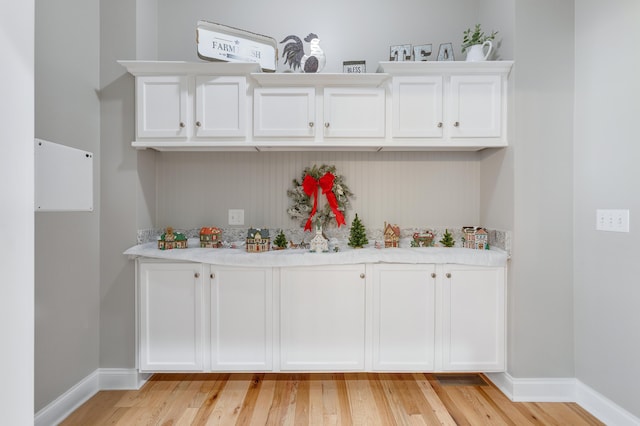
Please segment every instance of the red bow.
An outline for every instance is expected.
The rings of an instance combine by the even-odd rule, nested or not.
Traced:
[[[311,221],[317,210],[318,194],[318,186],[322,189],[322,193],[325,194],[330,207],[335,215],[338,227],[343,224],[346,224],[343,214],[338,209],[338,205],[336,197],[332,190],[335,178],[336,177],[332,174],[328,172],[323,176],[317,180],[308,174],[305,177],[302,184],[304,192],[311,197],[313,194],[314,200],[313,208],[307,221],[304,230],[311,230]]]

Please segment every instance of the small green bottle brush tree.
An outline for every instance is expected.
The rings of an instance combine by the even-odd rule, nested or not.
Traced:
[[[279,233],[276,237],[273,244],[277,247],[278,250],[284,249],[286,248],[288,243],[287,242],[286,237],[283,231],[281,229]]]
[[[451,233],[446,229],[444,234],[443,235],[443,236],[439,242],[445,247],[452,247],[456,244]]]
[[[366,236],[366,230],[364,226],[356,213],[355,217],[352,223],[350,231],[350,235],[348,243],[349,246],[355,248],[361,248],[368,244],[368,240]]]

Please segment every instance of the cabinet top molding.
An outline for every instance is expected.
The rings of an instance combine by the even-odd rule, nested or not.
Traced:
[[[207,62],[164,61],[148,61],[126,60],[119,60],[118,63],[124,67],[131,74],[135,76],[156,75],[165,75],[169,74],[174,75],[200,74],[211,75],[246,75],[260,71],[259,65],[255,63]]]
[[[483,74],[484,73],[508,75],[513,65],[514,61],[484,61],[478,62],[456,61],[430,61],[420,62],[406,61],[404,62],[390,61],[379,62],[378,72],[388,73],[392,75],[442,74],[461,73]]]
[[[245,75],[250,76],[263,86],[287,84],[291,86],[312,85],[322,85],[377,86],[381,84],[391,75],[403,75],[465,73],[479,74],[486,73],[497,73],[508,75],[513,65],[514,61],[489,61],[477,62],[455,61],[431,61],[419,62],[407,61],[403,62],[387,61],[380,62],[376,73],[351,74],[343,73],[321,73],[313,74],[282,72],[274,73],[267,73],[261,72],[258,64],[252,63],[208,62],[121,60],[117,62],[134,76],[155,75],[184,75],[193,74],[216,75]]]

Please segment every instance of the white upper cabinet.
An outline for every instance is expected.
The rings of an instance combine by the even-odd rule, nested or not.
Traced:
[[[194,135],[198,137],[244,137],[246,133],[247,108],[246,104],[247,92],[246,78],[239,76],[195,76],[195,83],[196,90],[195,97],[195,124]]]
[[[383,138],[385,134],[385,92],[383,88],[332,88],[325,88],[323,101],[324,109],[323,123],[324,129],[324,137],[331,138]]]
[[[136,122],[138,138],[172,138],[187,139],[187,78],[183,76],[140,76],[136,82]]]
[[[448,126],[450,126],[451,138],[500,138],[502,134],[502,111],[503,107],[501,78],[497,75],[453,75],[450,80],[450,102]]]
[[[391,141],[387,148],[445,148],[476,150],[488,147],[503,147],[508,145],[506,126],[507,122],[507,78],[512,65],[512,61],[488,61],[479,63],[461,62],[387,62],[381,63],[380,69],[391,74],[391,96],[392,124]]]
[[[315,136],[316,123],[315,102],[315,89],[311,87],[279,88],[261,88],[254,89],[254,137],[286,137],[311,138]]]
[[[433,150],[479,150],[489,147],[507,147],[507,83],[512,61],[463,62],[381,62],[377,73],[356,74],[340,73],[315,74],[258,72],[258,65],[249,63],[212,63],[120,61],[136,79],[136,139],[132,145],[137,148],[151,148],[159,150]]]
[[[402,77],[393,77],[392,82],[392,137],[435,138],[441,138],[443,134],[443,78],[439,76],[406,76]]]

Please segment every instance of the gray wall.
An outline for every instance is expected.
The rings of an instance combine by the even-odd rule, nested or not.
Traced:
[[[35,410],[40,409],[99,367],[99,269],[100,167],[101,162],[100,149],[99,48],[99,33],[100,21],[98,0],[37,0],[36,4],[35,47],[35,133],[36,137],[94,153],[94,212],[36,213],[35,225]]]
[[[576,1],[576,99],[574,159],[575,192],[573,201],[575,206],[574,287],[575,296],[576,378],[640,417],[640,288],[638,280],[640,270],[638,241],[640,230],[637,213],[640,209],[639,184],[640,180],[638,130],[640,87],[640,60],[635,53],[640,42],[640,2],[633,0],[615,0],[604,3],[594,0]],[[600,208],[630,208],[630,233],[595,232],[595,211]]]
[[[33,0],[14,2],[10,0],[0,0],[0,51],[3,57],[0,85],[0,154],[0,195],[2,202],[0,213],[0,229],[4,242],[0,248],[0,268],[2,272],[0,288],[0,341],[2,345],[0,352],[0,365],[4,366],[0,390],[0,403],[3,424],[26,425],[33,423],[34,330],[34,242],[34,150],[33,146],[34,94],[34,4]]]

